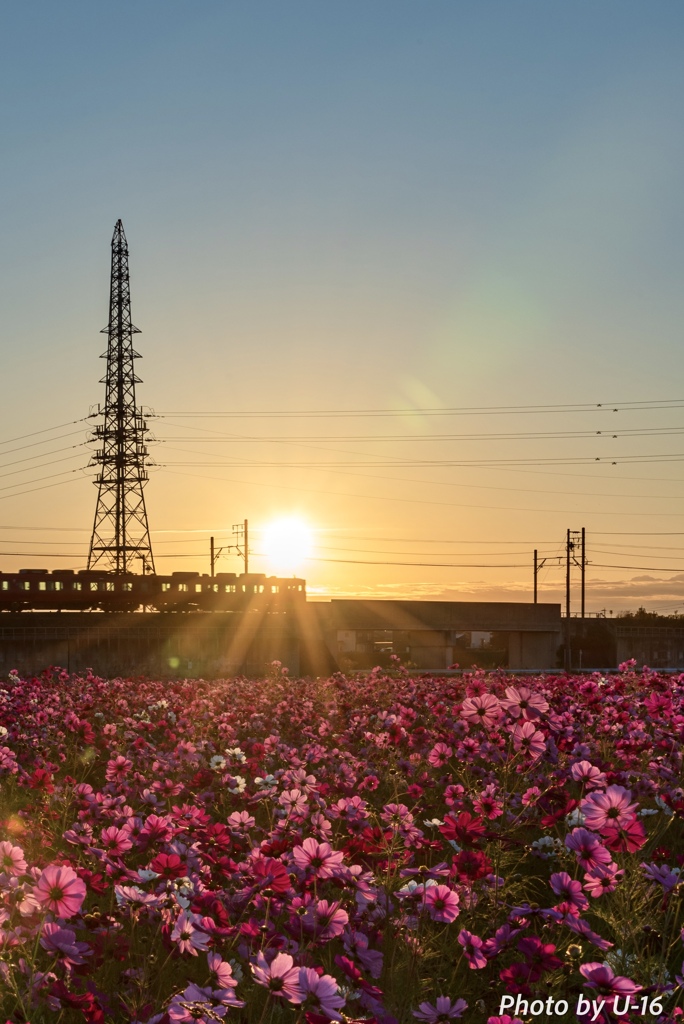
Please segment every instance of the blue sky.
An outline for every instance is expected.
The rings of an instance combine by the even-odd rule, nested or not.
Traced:
[[[682,132],[684,9],[679,2],[359,2],[202,2],[43,3],[27,1],[0,14],[2,113],[0,300],[4,393],[1,438],[79,418],[102,398],[101,330],[107,315],[109,243],[115,220],[122,217],[131,248],[133,319],[142,330],[139,401],[161,411],[487,406],[677,398],[681,379],[684,136]],[[435,444],[322,442],[320,435],[364,433],[369,422],[218,420],[204,430],[297,433],[319,447],[214,445],[222,466],[212,470],[188,442],[158,445],[148,500],[152,528],[219,531],[249,515],[256,528],[281,513],[302,515],[339,545],[356,535],[372,536],[381,561],[381,538],[417,538],[406,551],[427,553],[429,540],[499,539],[532,545],[585,524],[590,533],[675,531],[681,491],[679,466],[647,465],[619,474],[600,467],[509,470],[412,468],[383,481],[389,470],[278,466],[225,469],[228,461],[313,459],[322,447],[406,459],[442,458],[448,450]],[[320,591],[485,595],[527,599],[528,570],[474,572],[319,563],[309,565],[305,575]],[[96,496],[90,482],[66,484],[1,500],[0,522],[79,528],[86,545]],[[593,429],[592,416],[432,419],[414,413],[382,427],[395,432]],[[596,441],[452,442],[448,454],[466,457],[592,457]],[[595,594],[641,604],[637,574],[596,571]],[[619,455],[679,453],[679,438],[618,438]],[[684,589],[669,572],[642,585],[651,606],[675,605]],[[625,428],[678,426],[678,412],[620,413]],[[184,429],[156,421],[157,437],[189,436]],[[46,531],[44,551],[60,551]],[[189,533],[172,550],[188,552]],[[668,564],[684,564],[673,547]]]

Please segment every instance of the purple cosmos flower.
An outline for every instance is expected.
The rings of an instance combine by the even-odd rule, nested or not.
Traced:
[[[458,936],[458,942],[462,945],[465,956],[471,969],[480,969],[486,967],[487,961],[482,951],[483,943],[482,939],[464,929],[462,929]]]
[[[306,1004],[319,1011],[333,1021],[341,1021],[342,1017],[337,1011],[345,1005],[345,998],[340,994],[337,982],[333,976],[325,974],[320,975],[313,968],[301,967],[299,971],[299,985],[305,997]]]
[[[434,1005],[427,1002],[419,1003],[419,1010],[413,1012],[413,1016],[420,1020],[428,1022],[428,1024],[440,1024],[440,1022],[445,1022],[451,1019],[459,1018],[468,1006],[464,999],[458,999],[452,1003],[450,997],[438,996]]]
[[[549,882],[550,886],[557,895],[561,896],[564,901],[571,903],[580,910],[588,909],[589,903],[582,891],[582,885],[579,881],[573,880],[567,872],[559,872],[551,875]]]

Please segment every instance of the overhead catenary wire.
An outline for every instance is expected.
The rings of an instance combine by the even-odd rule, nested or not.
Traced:
[[[336,417],[343,418],[364,417],[411,416],[484,415],[533,414],[563,413],[610,412],[679,408],[684,407],[684,399],[656,399],[651,400],[605,403],[567,403],[524,405],[465,406],[438,408],[407,407],[390,409],[374,408],[369,409],[281,410],[266,409],[260,410],[164,410],[160,411],[152,410],[147,413],[148,418],[165,418],[171,416],[186,418],[327,418]]]

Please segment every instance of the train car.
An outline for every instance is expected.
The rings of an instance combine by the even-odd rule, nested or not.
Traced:
[[[10,612],[29,611],[90,611],[129,612],[142,608],[164,612],[243,612],[251,610],[286,611],[306,600],[306,585],[304,579],[269,577],[263,574],[249,574],[219,573],[215,577],[191,572],[175,572],[169,576],[125,574],[120,575],[98,570],[68,570],[22,569],[15,573],[0,573],[0,611]]]

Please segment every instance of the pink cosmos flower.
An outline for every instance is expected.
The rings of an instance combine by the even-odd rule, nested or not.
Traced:
[[[576,827],[565,839],[566,848],[573,850],[576,854],[579,865],[586,870],[593,870],[596,866],[608,864],[612,859],[610,852],[602,846],[599,836],[582,827]]]
[[[452,1003],[450,997],[438,996],[434,1005],[427,1002],[419,1003],[419,1011],[413,1011],[413,1016],[420,1020],[428,1022],[428,1024],[439,1024],[450,1019],[459,1018],[468,1006],[465,1000],[459,999]]]
[[[298,789],[293,789],[282,792],[279,798],[279,802],[286,811],[288,815],[306,815],[308,812],[308,807],[307,796]]]
[[[238,985],[237,980],[233,977],[231,964],[223,960],[219,954],[213,953],[207,953],[208,967],[219,988],[223,989],[234,988]]]
[[[333,851],[329,843],[325,842],[320,843],[312,838],[306,838],[301,846],[296,846],[293,850],[293,857],[297,868],[309,872],[318,878],[329,878],[333,876],[335,869],[342,865],[344,854],[340,851]]]
[[[442,742],[437,742],[428,755],[427,759],[429,764],[434,767],[442,767],[449,759],[453,754],[453,748]]]
[[[112,856],[120,856],[125,852],[133,848],[133,844],[129,837],[129,832],[123,829],[120,829],[115,826],[110,826],[102,830],[101,841],[102,847]]]
[[[461,710],[461,717],[466,721],[472,724],[480,724],[487,728],[493,727],[501,718],[501,712],[499,700],[493,694],[485,693],[478,696],[468,697],[464,700]]]
[[[337,981],[330,975],[324,974],[320,976],[314,968],[301,967],[299,971],[299,984],[305,999],[306,1004],[310,1006],[333,1021],[341,1021],[342,1017],[337,1011],[345,1005],[345,998],[340,994]]]
[[[574,780],[583,783],[587,789],[605,786],[606,782],[606,775],[598,768],[585,759],[572,765],[571,770],[571,775]]]
[[[58,917],[64,919],[72,917],[79,911],[84,901],[86,893],[86,885],[78,876],[71,867],[62,865],[48,865],[42,872],[31,894],[44,910],[50,911]]]
[[[108,761],[105,776],[108,782],[121,782],[132,768],[132,762],[122,755],[116,757]]]
[[[527,687],[506,687],[506,698],[501,700],[501,704],[515,719],[521,716],[528,720],[540,717],[549,707],[548,703],[541,695],[532,693]]]
[[[347,912],[341,908],[339,901],[333,902],[321,900],[315,904],[309,905],[302,919],[304,925],[313,931],[318,939],[326,941],[341,935],[349,920]]]
[[[227,823],[230,827],[237,829],[251,829],[255,824],[255,818],[246,811],[237,811],[228,816]]]
[[[451,924],[459,914],[459,899],[458,894],[445,885],[439,884],[430,886],[424,890],[423,903],[427,908],[432,920]]]
[[[127,886],[115,885],[115,893],[117,904],[121,906],[126,905],[139,908],[143,907],[154,908],[160,906],[162,902],[161,898],[151,893],[148,893],[136,886]]]
[[[27,863],[24,857],[23,850],[17,846],[13,846],[11,842],[3,840],[0,844],[0,869],[10,875],[15,876],[19,876],[25,873],[27,869]]]
[[[625,827],[634,820],[634,811],[638,807],[638,803],[630,803],[632,792],[618,785],[610,785],[604,793],[592,792],[582,803],[580,809],[585,818],[585,823],[588,829],[601,829],[607,825]]]
[[[198,920],[197,915],[182,911],[176,920],[174,929],[171,934],[171,940],[178,944],[178,948],[181,953],[187,952],[196,957],[198,950],[206,950],[211,937],[196,927]]]
[[[559,872],[551,875],[549,882],[550,886],[557,895],[561,896],[563,900],[573,904],[580,910],[588,909],[589,903],[582,891],[582,886],[580,882],[572,879],[570,875],[566,872]]]
[[[305,996],[299,984],[300,969],[294,966],[293,958],[288,954],[278,952],[269,965],[262,952],[257,953],[257,963],[250,966],[256,983],[266,987],[273,996],[286,999],[292,1004],[301,1004],[304,1000]]]
[[[618,870],[617,864],[611,863],[606,865],[598,865],[585,874],[585,878],[584,889],[594,898],[598,898],[601,894],[613,892],[624,874],[624,870]]]
[[[458,942],[462,945],[466,958],[471,969],[480,969],[486,967],[487,963],[486,958],[482,952],[483,940],[479,937],[471,933],[464,929],[462,929],[458,936]]]
[[[544,735],[541,731],[537,730],[531,721],[525,721],[516,725],[511,732],[514,745],[516,751],[523,751],[528,754],[533,758],[539,757],[546,750],[546,743]]]

